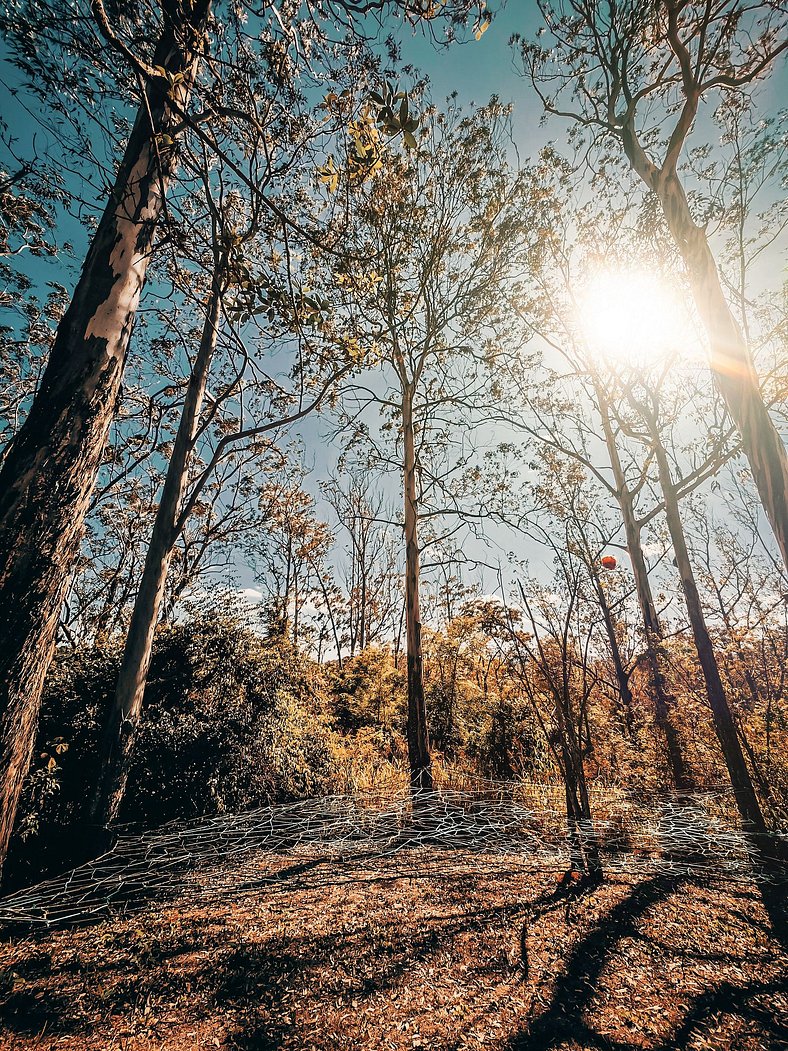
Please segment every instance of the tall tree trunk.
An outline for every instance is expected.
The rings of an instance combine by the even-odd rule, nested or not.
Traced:
[[[669,227],[686,267],[695,304],[709,340],[713,376],[739,433],[762,504],[779,546],[784,562],[788,568],[788,452],[763,401],[758,380],[745,339],[724,295],[715,261],[704,229],[696,225],[691,215],[685,193],[676,172],[671,170],[654,179],[654,186]]]
[[[589,558],[589,567],[597,597],[602,613],[618,688],[620,702],[623,715],[624,730],[631,739],[634,735],[633,710],[633,697],[629,683],[629,675],[625,669],[616,631],[613,616],[598,573]]]
[[[97,824],[106,825],[115,820],[126,788],[129,758],[141,712],[156,628],[159,618],[172,554],[180,532],[179,514],[187,483],[189,458],[192,451],[211,365],[217,342],[224,278],[224,262],[216,262],[200,345],[189,379],[184,403],[148,548],[144,567],[132,614],[114,697],[105,728],[101,752],[102,760],[100,777],[92,805],[92,817]]]
[[[567,824],[571,866],[578,871],[584,871],[594,880],[602,877],[602,866],[597,835],[593,823],[582,756],[582,748],[573,724],[570,700],[565,697],[556,703],[556,718],[560,736],[561,762],[565,784]]]
[[[406,386],[403,392],[402,403],[404,490],[404,519],[406,554],[405,579],[406,645],[408,696],[407,736],[411,783],[413,790],[432,790],[433,784],[423,680],[423,660],[419,601],[420,557],[418,537],[417,485],[412,386]]]
[[[43,681],[54,651],[57,623],[79,549],[86,514],[117,402],[131,330],[150,259],[153,236],[176,165],[175,139],[181,119],[175,110],[187,106],[202,46],[209,0],[200,0],[191,12],[191,23],[166,23],[151,63],[181,78],[172,86],[163,76],[148,84],[108,203],[92,241],[71,303],[58,327],[44,375],[27,418],[6,453],[0,472],[0,864],[4,863],[21,787],[29,766],[38,719]]]
[[[363,651],[367,644],[367,579],[366,552],[366,543],[361,548],[360,559],[361,586],[360,597],[360,618],[359,622],[360,640],[360,650]]]
[[[701,602],[688,552],[676,494],[666,453],[657,433],[655,422],[652,417],[650,424],[660,483],[664,498],[667,524],[673,545],[694,642],[703,674],[714,725],[721,747],[745,830],[761,853],[765,853],[768,836],[760,805],[755,792],[741,747],[735,724],[727,699],[713,647],[703,613]]]
[[[671,718],[676,701],[669,690],[662,670],[659,649],[663,634],[652,592],[641,541],[641,528],[637,521],[632,494],[627,484],[610,421],[609,407],[603,391],[598,386],[596,390],[606,444],[613,472],[617,499],[620,507],[646,642],[646,654],[654,693],[655,715],[657,725],[664,736],[669,769],[675,788],[684,792],[692,787],[692,778],[683,751],[680,738]]]

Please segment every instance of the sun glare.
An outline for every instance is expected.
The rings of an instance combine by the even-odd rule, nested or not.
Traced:
[[[592,276],[585,288],[579,302],[579,321],[583,336],[592,353],[616,363],[644,367],[665,358],[674,352],[682,353],[694,342],[691,323],[684,305],[673,289],[657,275],[636,271],[601,271]]]

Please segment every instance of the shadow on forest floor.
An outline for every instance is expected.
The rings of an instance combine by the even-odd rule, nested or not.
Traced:
[[[199,902],[171,902],[84,928],[51,932],[4,944],[0,950],[0,1048],[55,1047],[70,1049],[219,1047],[241,1051],[285,1049],[415,1049],[525,1051],[572,1048],[669,1051],[699,1047],[759,1051],[786,1046],[788,1028],[779,1020],[788,1007],[785,956],[773,938],[757,887],[750,881],[711,883],[680,876],[622,876],[590,888],[556,885],[556,872],[526,871],[513,857],[451,855],[436,859],[428,850],[382,858],[301,858],[269,856],[234,873],[235,895]],[[521,966],[521,932],[525,924],[528,976]]]
[[[635,1042],[608,1033],[603,1013],[600,1026],[592,1008],[598,997],[602,973],[608,969],[616,948],[629,939],[645,942],[651,950],[658,948],[665,957],[687,956],[674,941],[661,942],[643,932],[643,923],[658,904],[700,884],[688,878],[656,876],[637,885],[581,937],[566,957],[563,970],[555,982],[546,1005],[531,1024],[504,1044],[505,1051],[546,1051],[568,1045],[622,1051],[642,1047],[642,1032]],[[752,1046],[779,1047],[788,1039],[788,1027],[758,1003],[758,998],[774,994],[788,995],[788,985],[783,977],[771,981],[752,980],[741,982],[722,981],[717,987],[705,990],[688,1004],[681,1022],[670,1034],[648,1046],[663,1051],[689,1047],[691,1038],[701,1032],[709,1021],[723,1014],[738,1019],[767,1043]],[[730,953],[721,952],[689,953],[694,957],[723,965],[733,963]]]
[[[788,863],[784,863],[779,870],[773,868],[763,874],[759,882],[759,887],[763,904],[770,921],[772,935],[780,944],[784,951],[788,953]]]

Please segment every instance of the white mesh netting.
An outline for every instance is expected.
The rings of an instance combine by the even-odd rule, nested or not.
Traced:
[[[442,790],[415,798],[406,789],[375,794],[330,796],[264,807],[252,811],[171,824],[146,834],[120,833],[113,848],[100,857],[58,877],[0,898],[0,923],[28,926],[65,926],[91,921],[183,895],[190,900],[243,893],[246,887],[266,887],[265,856],[269,854],[335,858],[341,872],[341,858],[360,853],[379,857],[426,848],[450,861],[456,853],[499,854],[527,868],[560,868],[569,864],[563,787],[556,785],[486,783],[476,791]],[[605,871],[658,871],[721,874],[728,879],[751,873],[751,860],[746,837],[736,829],[729,794],[716,792],[665,798],[646,804],[629,799],[618,790],[593,789],[594,827]],[[254,863],[251,883],[248,864]],[[271,885],[282,878],[272,874]]]

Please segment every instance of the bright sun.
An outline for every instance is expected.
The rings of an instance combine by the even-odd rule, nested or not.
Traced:
[[[620,364],[644,367],[677,351],[682,352],[693,340],[692,326],[685,307],[680,298],[670,286],[657,275],[645,272],[619,270],[596,272],[586,284],[578,304],[579,322],[583,336],[593,354]]]

